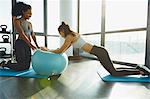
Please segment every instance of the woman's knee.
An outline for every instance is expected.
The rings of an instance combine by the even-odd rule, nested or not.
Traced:
[[[118,72],[114,72],[110,73],[112,76],[120,76],[122,75]]]

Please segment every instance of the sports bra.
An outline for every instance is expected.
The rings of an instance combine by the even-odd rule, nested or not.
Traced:
[[[30,34],[34,31],[33,30],[29,28],[30,23],[28,21],[24,20],[22,21],[21,19],[21,26],[24,31],[25,34],[28,35],[32,35]],[[16,29],[15,30],[16,32]]]
[[[73,46],[76,48],[81,48],[85,45],[83,44],[86,44],[86,42],[80,35],[77,40],[73,43]]]

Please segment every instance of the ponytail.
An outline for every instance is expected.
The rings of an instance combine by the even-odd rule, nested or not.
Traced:
[[[73,31],[70,29],[69,24],[68,26],[65,22],[61,22],[63,23],[59,26],[58,30],[59,32],[63,30],[64,30],[65,37],[70,34],[74,36]]]
[[[24,15],[23,14],[23,12],[28,11],[26,10],[31,9],[31,6],[22,2],[17,2],[13,7],[12,12],[12,16],[17,16],[15,17],[20,16]]]

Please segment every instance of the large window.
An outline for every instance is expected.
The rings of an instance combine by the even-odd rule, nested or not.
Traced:
[[[147,14],[148,0],[106,0],[106,31],[118,30],[123,29],[138,28],[142,27],[146,27],[147,23]]]
[[[59,35],[58,32],[58,27],[60,24],[60,19],[59,12],[60,14],[59,9],[60,11],[59,6],[59,1],[61,0],[47,0],[48,4],[47,7],[48,5],[47,11],[48,15],[47,19],[48,17],[48,22],[47,20],[48,26],[48,35]]]
[[[95,33],[101,32],[101,24],[105,27],[103,31],[107,33],[108,32],[112,34],[105,34],[105,39],[101,39],[105,41],[105,46],[109,53],[112,60],[130,63],[144,64],[145,60],[145,54],[146,36],[147,18],[148,0],[105,0],[103,8],[101,8],[102,6],[102,0],[80,0],[80,7],[79,5],[80,13],[79,17],[80,21],[79,20],[80,24],[79,30],[80,28],[80,33],[82,34],[86,33],[91,35],[84,36],[84,39],[95,44],[96,45],[100,45],[100,40],[101,42],[99,35],[91,34],[95,32],[97,32]],[[118,31],[122,30],[125,32],[120,32]],[[104,13],[100,12],[104,10]],[[105,22],[103,23],[103,25],[101,21]]]
[[[42,32],[43,34],[44,31],[44,27],[43,29],[44,25],[43,23],[44,23],[43,19],[44,20],[43,16],[44,16],[43,10],[44,12],[43,8],[43,4],[44,6],[43,1],[44,0],[18,0],[16,1],[20,1],[28,4],[31,5],[32,9],[32,16],[30,20],[28,20],[32,22],[30,23],[32,23],[34,32]]]
[[[146,31],[141,31],[137,32],[138,31],[134,32],[118,33],[111,34],[107,34],[106,37],[106,47],[111,57],[111,59],[124,62],[135,63],[140,64],[144,64],[145,60],[145,51],[146,39],[145,41],[146,37]]]
[[[80,0],[80,34],[88,33],[99,32],[101,31],[101,0]]]
[[[136,31],[136,29],[145,28],[147,27],[147,14],[148,0],[106,0],[106,31],[113,31],[122,30],[135,29],[135,31],[130,32],[121,32],[112,34],[108,34],[107,33],[105,41],[106,40],[105,46],[109,51],[110,55],[113,60],[125,62],[141,64],[144,64],[145,60],[145,54],[146,36],[146,30]]]
[[[48,19],[47,23],[48,27],[47,29],[48,33],[46,34],[51,35],[59,35],[58,31],[58,27],[60,24],[60,13],[59,15],[60,11],[59,13],[60,9],[60,5],[59,4],[60,0],[47,0],[47,4],[48,2],[47,7],[47,16],[48,14],[47,21]],[[55,49],[59,47],[60,45],[60,38],[58,37],[48,36],[48,38],[47,42],[48,40],[47,45],[48,43],[47,47],[51,49]]]

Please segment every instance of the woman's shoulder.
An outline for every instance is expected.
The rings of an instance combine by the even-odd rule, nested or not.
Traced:
[[[69,39],[70,39],[74,37],[75,36],[68,34],[70,35],[68,35],[64,38]]]
[[[20,19],[14,18],[13,21],[14,24],[20,23],[21,22]]]
[[[20,18],[15,18],[14,17],[13,22],[22,23],[25,21]]]
[[[80,36],[79,33],[73,33],[73,35],[68,35],[67,40],[68,38],[71,42],[75,42]]]
[[[80,35],[77,33],[72,32],[74,33],[67,35],[68,38],[78,38]]]
[[[79,33],[75,32],[73,32],[73,36],[78,38],[80,35]]]

